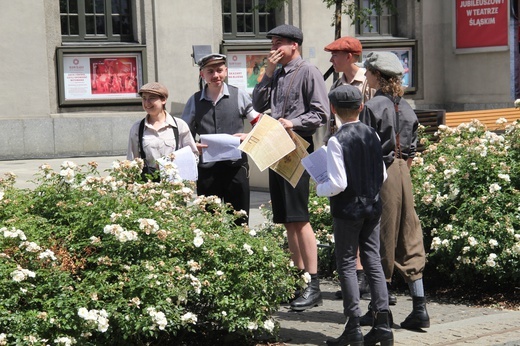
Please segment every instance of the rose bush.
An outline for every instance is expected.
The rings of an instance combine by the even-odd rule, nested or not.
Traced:
[[[413,177],[416,207],[417,212],[422,223],[425,236],[425,245],[429,251],[427,268],[429,272],[435,271],[447,282],[463,286],[480,282],[481,287],[486,281],[496,288],[502,286],[517,287],[520,283],[520,195],[520,124],[516,122],[506,126],[506,120],[502,118],[496,122],[502,125],[502,130],[498,133],[486,131],[484,125],[475,120],[470,123],[462,124],[455,128],[440,126],[434,143],[425,137],[423,141],[427,149],[414,160],[411,172]]]
[[[36,177],[37,187],[31,190],[14,188],[15,176],[9,174],[0,180],[0,344],[35,345],[142,345],[181,344],[198,345],[211,340],[211,344],[222,344],[231,337],[247,341],[258,333],[276,334],[277,327],[272,315],[282,302],[290,298],[299,279],[295,270],[290,264],[288,253],[280,247],[280,238],[263,229],[255,230],[246,226],[238,227],[233,223],[240,215],[215,197],[193,197],[193,186],[180,181],[137,183],[143,161],[116,161],[106,176],[101,176],[95,163],[79,167],[72,162],[64,162],[59,173],[44,164]]]

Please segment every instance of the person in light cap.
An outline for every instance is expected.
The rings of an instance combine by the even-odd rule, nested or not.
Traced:
[[[317,185],[317,195],[329,197],[333,222],[337,270],[342,291],[344,314],[347,320],[344,331],[339,338],[327,341],[328,346],[338,346],[362,344],[364,339],[360,326],[360,319],[362,312],[359,306],[360,295],[356,270],[358,247],[361,261],[366,270],[374,306],[381,320],[386,316],[385,325],[374,326],[367,336],[377,334],[376,341],[389,345],[393,343],[393,334],[388,321],[389,311],[387,290],[379,252],[379,224],[382,204],[379,198],[379,192],[386,175],[379,138],[374,129],[360,122],[358,118],[360,112],[363,108],[362,95],[357,87],[348,85],[341,85],[329,92],[329,98],[332,112],[339,117],[341,124],[337,132],[329,139],[327,147],[327,169],[328,181]]]
[[[415,210],[410,173],[411,163],[416,154],[417,142],[418,119],[413,109],[403,97],[404,92],[401,81],[404,70],[399,58],[393,52],[377,51],[368,54],[364,63],[367,70],[366,75],[369,85],[377,90],[374,97],[366,103],[359,120],[375,129],[381,139],[383,158],[387,169],[388,177],[381,189],[380,196],[384,202],[381,219],[380,246],[381,259],[386,280],[390,282],[395,267],[408,284],[413,301],[413,310],[401,324],[402,329],[416,329],[429,328],[430,321],[427,311],[422,277],[425,264],[425,252],[421,225]],[[369,310],[361,319],[361,325],[374,325],[373,311]]]
[[[154,173],[158,168],[157,159],[168,156],[176,150],[189,146],[196,156],[198,153],[197,148],[188,126],[182,119],[177,119],[171,116],[166,110],[166,104],[169,94],[168,90],[163,84],[156,82],[151,82],[144,85],[139,89],[138,93],[142,101],[142,106],[146,114],[145,118],[134,123],[130,130],[127,154],[127,160],[133,160],[140,157],[144,160],[143,179],[151,178],[155,181],[159,181],[159,175]]]
[[[215,134],[227,134],[236,136],[243,140],[247,136],[244,132],[244,120],[246,119],[253,125],[259,120],[260,114],[253,109],[250,96],[243,90],[225,83],[227,75],[226,56],[222,54],[214,53],[202,57],[198,62],[200,76],[205,82],[204,87],[189,98],[182,114],[182,119],[186,121],[194,137],[200,139],[200,135]],[[235,211],[244,213],[236,220],[237,224],[248,223],[248,218],[250,207],[249,167],[247,156],[244,152],[241,159],[215,162],[204,162],[201,155],[198,167],[197,195],[215,195],[232,205]],[[197,145],[200,155],[209,146],[198,141]]]
[[[303,34],[300,29],[291,25],[280,25],[267,33],[267,37],[271,39],[271,50],[268,56],[266,69],[261,81],[253,89],[253,107],[260,112],[271,110],[270,116],[275,119],[288,131],[296,133],[309,143],[308,152],[314,151],[313,135],[319,127],[326,123],[330,111],[326,87],[322,74],[315,66],[302,59],[300,52],[300,46],[303,41]],[[303,292],[295,290],[295,298],[290,305],[292,310],[301,311],[323,304],[322,296],[319,284],[318,271],[317,244],[315,234],[310,223],[308,204],[310,190],[309,186],[310,176],[305,171],[295,187],[273,170],[269,170],[269,187],[274,223],[283,223],[286,229],[291,257],[295,265],[301,270],[311,275],[311,281]],[[281,68],[276,69],[279,63]]]

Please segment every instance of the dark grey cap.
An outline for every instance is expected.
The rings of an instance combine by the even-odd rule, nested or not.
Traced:
[[[217,64],[226,63],[226,56],[222,54],[214,53],[205,56],[200,59],[197,63],[201,69],[207,66],[209,66]]]
[[[336,108],[358,109],[362,103],[362,95],[360,90],[356,87],[346,84],[348,85],[341,85],[329,92],[328,96],[331,104]]]
[[[267,33],[267,38],[272,38],[273,36],[277,36],[289,39],[301,45],[303,41],[303,35],[302,31],[298,28],[292,25],[283,24],[283,25],[278,26],[271,30]]]

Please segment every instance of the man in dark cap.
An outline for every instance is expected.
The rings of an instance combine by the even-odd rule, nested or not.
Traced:
[[[333,219],[336,264],[342,291],[344,313],[347,319],[344,332],[339,338],[327,341],[327,345],[341,346],[359,344],[363,344],[364,338],[360,328],[360,318],[362,313],[359,304],[360,294],[357,281],[356,266],[358,247],[361,261],[366,270],[372,294],[372,303],[378,314],[379,321],[366,336],[370,339],[386,345],[393,341],[393,334],[388,321],[389,311],[387,290],[379,253],[379,225],[381,213],[381,202],[379,192],[386,175],[379,138],[373,129],[359,121],[358,116],[363,107],[361,92],[356,87],[349,85],[340,85],[329,93],[332,112],[340,118],[341,125],[336,133],[329,139],[327,147],[327,173],[330,180],[317,186],[317,195],[329,197]]]
[[[395,267],[409,286],[413,301],[413,310],[401,324],[401,328],[410,329],[429,328],[430,320],[427,311],[422,277],[425,264],[425,252],[421,225],[415,210],[410,173],[410,167],[416,152],[418,120],[414,111],[402,96],[404,92],[401,80],[404,70],[399,58],[393,52],[379,51],[368,54],[365,61],[366,74],[369,85],[377,90],[375,96],[367,102],[359,120],[375,129],[381,139],[383,158],[389,175],[381,189],[381,198],[384,203],[381,216],[380,249],[382,264],[386,279],[389,283]],[[374,312],[369,310],[361,320],[361,325],[372,325],[374,320]]]
[[[218,53],[212,53],[201,58],[198,62],[200,73],[205,82],[204,88],[193,95],[187,102],[181,118],[188,124],[194,138],[203,134],[229,134],[239,136],[244,139],[244,119],[248,119],[253,124],[260,114],[253,109],[250,96],[244,91],[224,82],[227,76],[226,56]],[[206,163],[200,158],[198,168],[197,193],[201,195],[217,195],[226,203],[230,203],[237,212],[244,212],[243,216],[237,219],[236,224],[248,223],[248,217],[250,206],[249,166],[246,153],[243,153],[242,158],[234,161],[230,160]],[[200,153],[206,145],[196,143]]]
[[[309,152],[314,150],[312,137],[318,127],[326,123],[329,112],[326,87],[321,72],[314,66],[303,60],[300,54],[300,47],[303,41],[303,34],[300,29],[291,25],[281,25],[268,32],[267,37],[271,39],[271,49],[263,78],[255,87],[253,93],[253,107],[261,113],[271,109],[271,116],[276,119],[288,130],[292,130],[310,143]],[[284,224],[293,261],[298,268],[309,273],[312,280],[301,295],[291,302],[291,309],[301,311],[322,304],[322,300],[317,271],[317,245],[315,235],[309,221],[308,201],[309,197],[309,174],[305,172],[295,188],[274,171],[269,170],[269,185],[273,214],[273,222]],[[279,63],[281,68],[275,69]]]

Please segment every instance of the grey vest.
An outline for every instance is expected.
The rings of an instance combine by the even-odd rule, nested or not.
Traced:
[[[200,99],[202,91],[195,93],[195,133],[202,134],[232,134],[244,132],[244,116],[242,115],[238,106],[238,88],[228,84],[229,96],[224,95],[214,106],[212,101],[204,99]],[[238,165],[242,165],[244,161],[247,162],[247,156],[243,152],[242,159],[235,161],[224,161],[233,166]],[[202,156],[198,166],[208,168],[215,164],[214,162],[208,163],[202,162]]]

